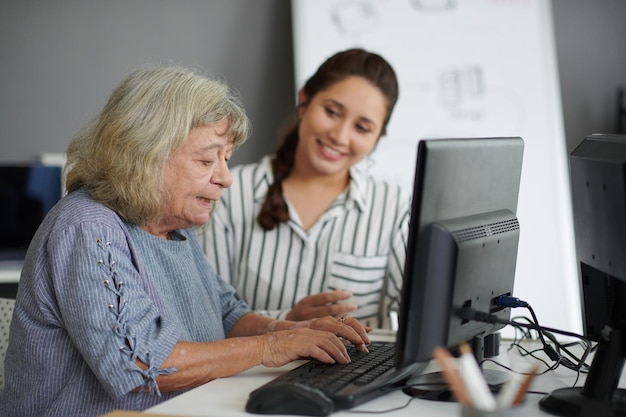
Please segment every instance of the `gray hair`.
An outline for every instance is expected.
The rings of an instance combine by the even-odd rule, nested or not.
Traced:
[[[162,176],[166,161],[184,142],[193,128],[228,120],[229,124],[227,135],[232,139],[234,149],[243,144],[250,134],[250,122],[238,97],[233,94],[225,82],[199,75],[187,69],[176,67],[158,67],[138,70],[132,73],[114,90],[106,104],[97,117],[72,139],[67,149],[66,187],[69,192],[85,187],[93,199],[106,205],[126,220],[137,225],[144,225],[159,218],[166,191],[163,187]]]

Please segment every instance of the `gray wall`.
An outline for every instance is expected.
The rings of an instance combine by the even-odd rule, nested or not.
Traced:
[[[0,5],[0,110],[0,161],[32,160],[43,152],[63,152],[69,140],[100,108],[113,88],[128,72],[145,63],[180,64],[223,75],[242,96],[254,125],[253,138],[233,157],[233,164],[252,161],[274,149],[279,131],[292,114],[294,97],[290,0],[112,0],[93,2],[78,0],[1,0]],[[616,131],[616,87],[626,84],[626,24],[626,2],[622,0],[553,0],[554,22],[568,151],[590,133]]]
[[[70,139],[102,106],[113,88],[132,70],[146,63],[185,65],[224,76],[232,87],[240,93],[253,123],[254,136],[263,140],[251,140],[233,156],[232,164],[251,161],[273,149],[277,132],[291,114],[295,95],[294,90],[290,3],[286,0],[116,0],[96,1],[70,0],[0,0],[0,7],[0,110],[0,161],[32,160],[43,152],[64,152]]]

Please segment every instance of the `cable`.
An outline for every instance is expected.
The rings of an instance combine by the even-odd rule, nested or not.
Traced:
[[[510,308],[523,307],[528,309],[533,319],[530,323],[522,323],[518,321],[500,319],[500,318],[494,315],[472,309],[468,307],[464,307],[457,310],[458,316],[464,320],[470,320],[494,324],[496,323],[514,326],[516,329],[520,328],[532,330],[536,331],[543,347],[543,351],[555,364],[552,368],[554,369],[560,365],[577,372],[587,373],[589,367],[585,361],[593,349],[590,341],[583,336],[578,334],[539,325],[537,317],[531,306],[526,302],[515,297],[507,296],[502,296],[497,299],[498,306],[504,308],[508,307]],[[552,333],[555,333],[579,339],[580,342],[565,344],[560,344]],[[584,348],[584,352],[581,358],[576,357],[567,347],[580,345]],[[549,344],[545,338],[549,338],[556,348]],[[538,359],[533,352],[525,352]],[[526,332],[523,337],[530,337],[530,333]],[[521,347],[518,344],[518,351]]]
[[[539,325],[537,317],[533,309],[527,302],[511,296],[506,295],[498,297],[497,302],[498,306],[503,307],[524,307],[528,309],[532,317],[535,324]],[[543,346],[543,350],[550,359],[556,362],[560,360],[560,356],[554,348],[546,342],[542,331],[539,331],[538,334],[540,340]]]
[[[507,295],[503,295],[499,297],[498,297],[496,302],[499,307],[509,307],[513,308],[522,307],[528,307],[529,305],[527,302],[520,299],[516,297],[514,297]]]
[[[546,331],[576,338],[584,339],[584,337],[578,334],[571,332],[552,328],[538,325],[533,323],[527,324],[501,319],[494,315],[472,309],[468,307],[463,307],[456,310],[457,316],[463,320],[482,322],[492,324],[500,324],[518,326],[529,329],[539,331]]]

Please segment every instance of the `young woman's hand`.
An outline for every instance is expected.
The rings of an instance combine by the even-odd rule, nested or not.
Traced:
[[[327,316],[337,316],[348,315],[357,309],[357,305],[350,303],[345,303],[339,302],[350,299],[352,295],[350,292],[337,289],[333,291],[319,293],[307,296],[303,298],[290,310],[286,316],[286,320],[292,320],[296,321],[307,320]]]

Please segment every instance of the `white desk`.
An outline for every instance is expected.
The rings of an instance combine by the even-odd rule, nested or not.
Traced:
[[[0,284],[15,284],[19,282],[21,272],[21,268],[17,267],[0,267]]]
[[[245,405],[250,392],[264,383],[301,363],[297,362],[280,368],[256,367],[238,375],[210,382],[146,411],[155,414],[166,414],[180,416],[229,417],[233,416],[250,417],[255,415],[245,412]],[[348,411],[340,411],[332,414],[332,417],[343,417],[372,416],[371,412],[380,411],[392,417],[409,416],[413,417],[452,416],[461,416],[460,404],[413,399],[407,407],[402,408],[411,398],[402,392],[398,391],[378,398]],[[560,366],[556,371],[535,378],[530,390],[535,391],[550,392],[555,389],[571,386],[576,378],[576,373]],[[510,341],[503,340],[498,362],[520,371],[527,371],[537,360],[521,357],[516,350],[506,351]],[[540,410],[538,404],[543,395],[528,393],[525,402],[520,406],[518,414],[526,417],[551,415]],[[502,369],[488,362],[484,368],[493,369]],[[582,375],[577,385],[582,385],[585,377]],[[401,408],[395,411],[390,410]]]

